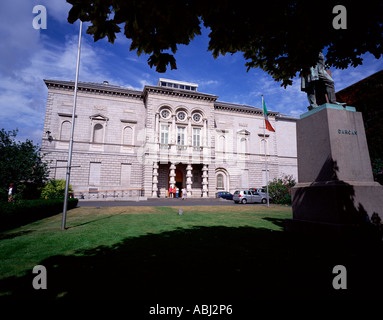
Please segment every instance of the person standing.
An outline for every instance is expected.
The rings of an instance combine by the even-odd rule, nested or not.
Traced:
[[[10,202],[14,201],[14,199],[16,192],[16,188],[13,183],[10,183],[8,191],[8,202]]]
[[[184,188],[182,188],[182,200],[184,200],[187,195],[186,189]]]
[[[173,196],[173,190],[171,186],[169,188],[169,198],[172,198]]]

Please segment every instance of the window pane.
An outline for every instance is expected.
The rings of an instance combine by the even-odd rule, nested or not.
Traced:
[[[222,188],[224,187],[223,182],[223,176],[222,174],[218,174],[217,177],[217,188]]]
[[[161,125],[161,144],[168,144],[168,135],[169,129],[168,125]]]
[[[177,144],[180,145],[184,145],[185,139],[185,127],[178,127],[177,134]]]
[[[193,146],[200,146],[200,135],[201,129],[199,128],[194,128],[193,131]]]

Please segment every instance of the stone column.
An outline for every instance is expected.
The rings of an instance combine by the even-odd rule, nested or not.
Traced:
[[[208,197],[208,168],[207,164],[204,164],[202,170],[202,197]]]
[[[159,113],[156,113],[155,116],[155,131],[154,136],[155,134],[155,139],[154,143],[159,143],[160,130],[159,129]]]
[[[193,135],[191,121],[191,116],[189,116],[188,119],[187,136],[187,145],[189,146],[193,144]]]
[[[169,179],[170,177],[169,183],[169,187],[170,187],[174,188],[175,186],[175,181],[176,183],[175,179],[176,173],[175,174],[176,167],[174,163],[171,163],[170,168]]]
[[[154,162],[153,165],[152,183],[152,197],[158,197],[158,171],[159,167],[157,162]]]
[[[186,170],[186,184],[187,196],[190,197],[192,196],[192,168],[191,164],[188,164]]]
[[[174,115],[172,115],[172,121],[171,130],[169,134],[170,134],[170,144],[176,144],[177,142],[177,136],[175,120],[176,116]]]

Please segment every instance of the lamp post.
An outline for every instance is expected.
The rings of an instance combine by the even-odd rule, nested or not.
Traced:
[[[63,212],[61,230],[65,230],[66,226],[67,205],[68,203],[68,195],[70,179],[71,164],[72,160],[73,140],[74,133],[75,117],[77,94],[78,83],[79,67],[80,60],[81,42],[82,26],[82,22],[80,19],[79,41],[78,46],[76,74],[74,92],[73,105],[72,116],[71,129],[69,145],[68,156],[66,175],[65,193],[64,198]]]

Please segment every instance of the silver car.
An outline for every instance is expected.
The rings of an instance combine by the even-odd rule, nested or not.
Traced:
[[[266,195],[263,195],[255,191],[247,190],[236,190],[233,195],[233,199],[235,203],[244,203],[242,204],[251,203],[265,203],[267,202]]]

